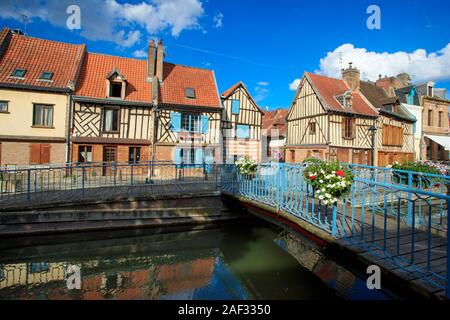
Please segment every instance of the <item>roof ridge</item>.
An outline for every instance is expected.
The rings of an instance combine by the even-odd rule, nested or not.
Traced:
[[[104,56],[112,57],[116,58],[125,59],[137,61],[146,62],[146,59],[141,59],[129,57],[120,56],[116,55],[108,54],[104,53],[94,52],[87,51],[87,54],[90,54]]]
[[[211,69],[204,68],[191,66],[186,65],[182,64],[178,64],[166,61],[164,61],[164,63],[182,67],[194,69],[207,71],[212,72],[214,71]]]
[[[47,39],[36,37],[29,36],[27,35],[23,35],[12,32],[11,35],[13,37],[19,37],[26,38],[34,40],[38,40],[44,42],[48,42],[57,44],[61,44],[79,47],[84,46],[87,44],[83,43],[78,44],[55,40]]]

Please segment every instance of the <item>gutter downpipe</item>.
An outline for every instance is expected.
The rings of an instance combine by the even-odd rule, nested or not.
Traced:
[[[71,109],[72,99],[71,91],[70,90],[67,94],[68,101],[67,104],[67,123],[66,142],[66,164],[70,162],[70,139],[71,135],[72,115]]]

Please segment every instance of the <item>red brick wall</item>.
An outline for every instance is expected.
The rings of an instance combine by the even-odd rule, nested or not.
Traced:
[[[0,165],[21,165],[21,166],[30,164],[30,142],[2,141]],[[41,143],[50,145],[50,163],[55,164],[65,164],[65,159],[66,147],[65,143],[57,143],[39,142]],[[38,142],[32,142],[35,143],[40,143]]]

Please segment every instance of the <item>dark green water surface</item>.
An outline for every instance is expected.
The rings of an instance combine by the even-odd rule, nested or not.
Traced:
[[[366,288],[365,281],[324,255],[321,249],[309,240],[261,220],[252,218],[213,226],[197,228],[173,228],[117,231],[33,237],[12,240],[4,239],[0,240],[0,299],[342,299],[388,299],[381,291],[371,291]],[[80,270],[81,289],[69,289],[67,285],[73,278],[70,269],[74,266]]]

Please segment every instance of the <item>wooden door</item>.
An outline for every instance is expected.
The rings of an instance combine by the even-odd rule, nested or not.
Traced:
[[[339,162],[349,163],[349,149],[343,148],[338,148],[337,151],[337,157]]]
[[[364,154],[365,156],[364,150],[362,150],[354,149],[352,152],[352,163],[355,164],[364,164]]]
[[[102,173],[104,176],[109,174],[111,171],[111,164],[117,160],[117,147],[113,146],[105,146],[103,149],[103,171]]]

